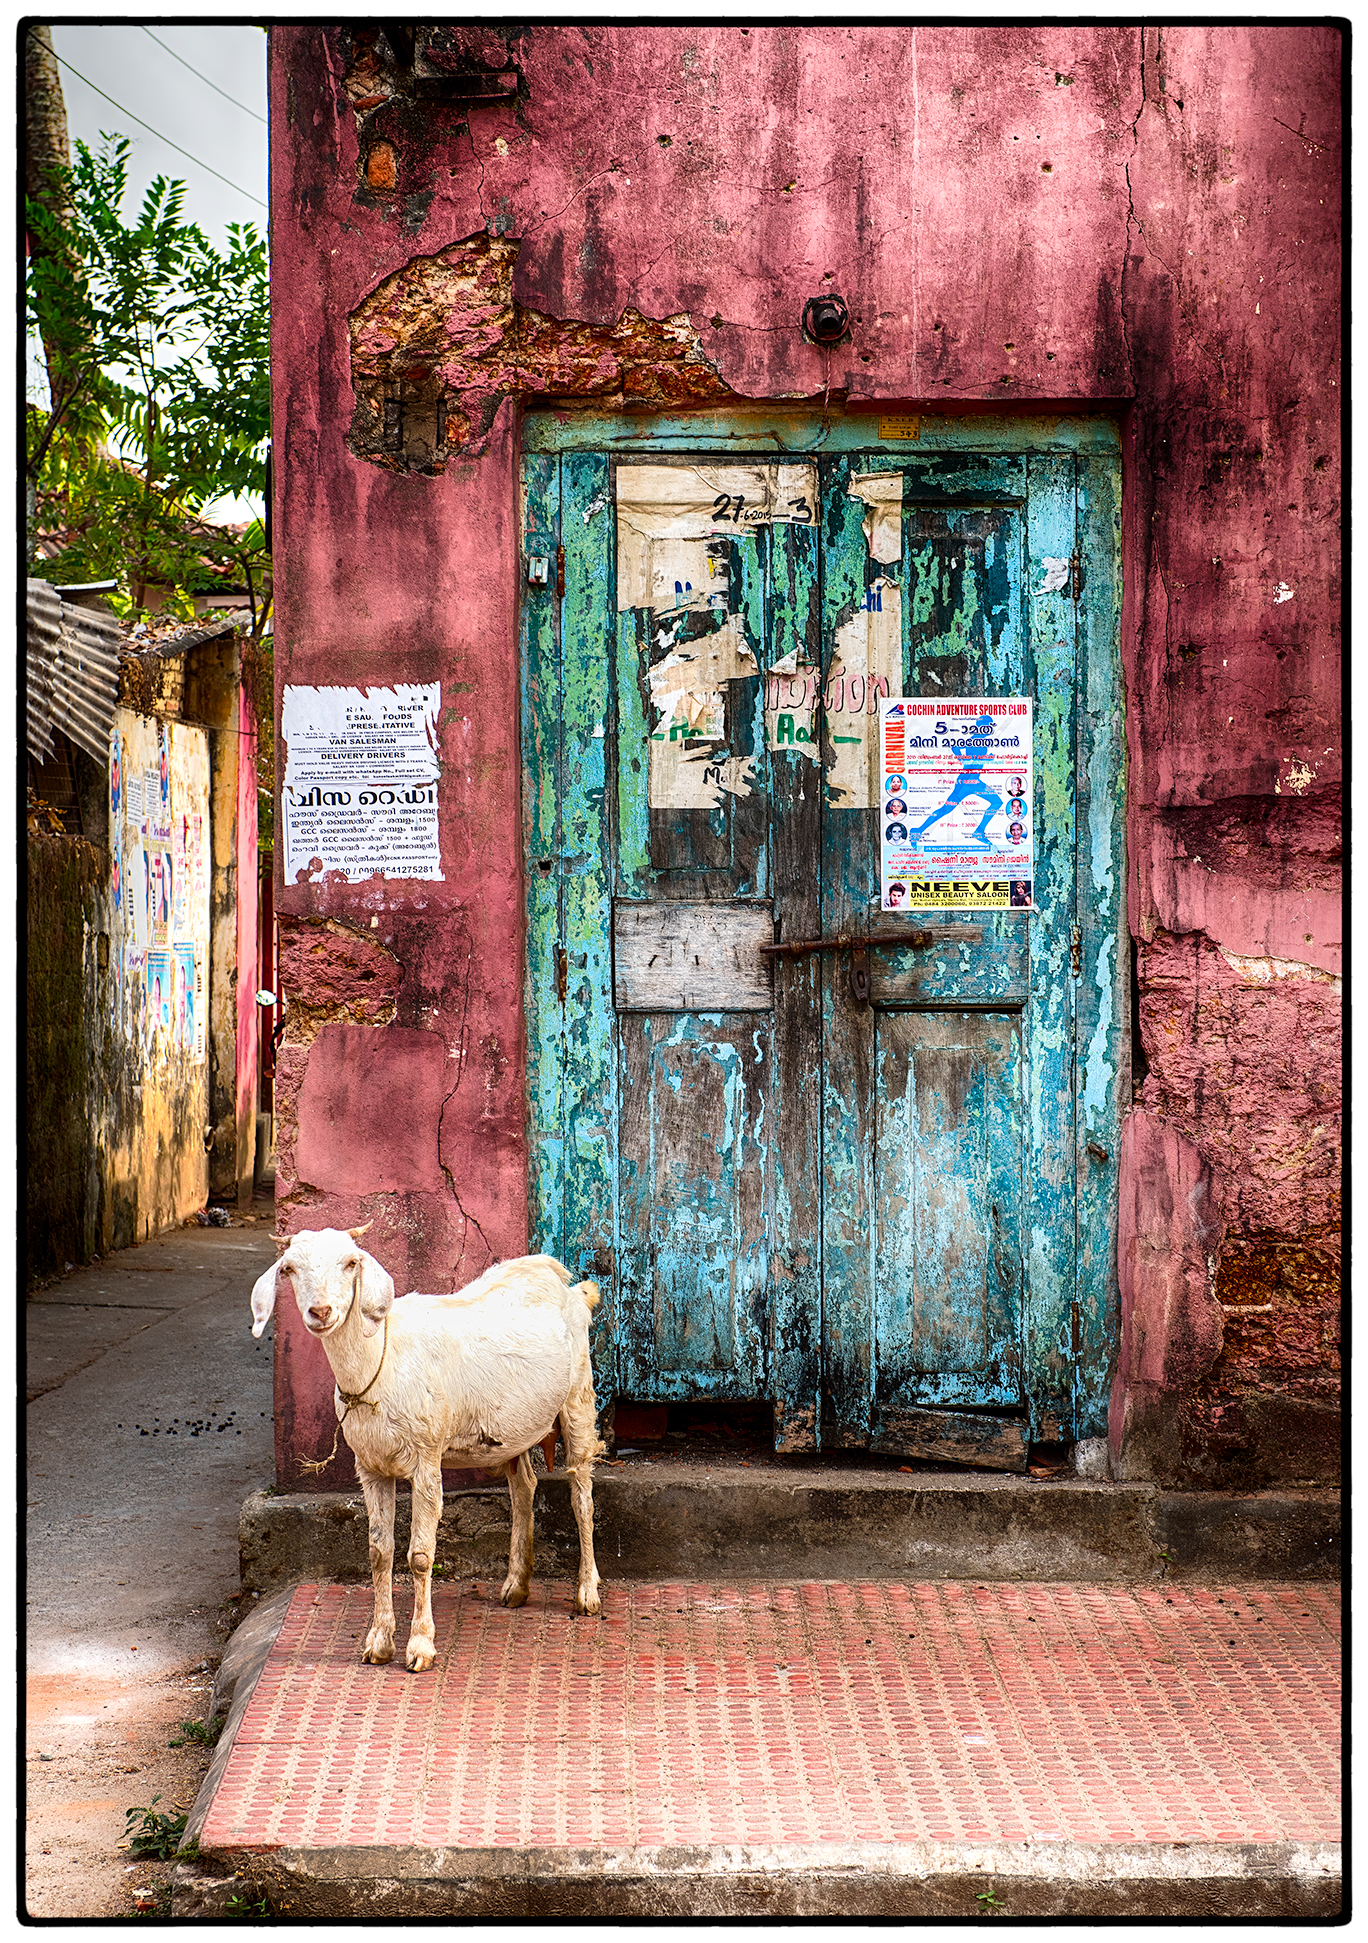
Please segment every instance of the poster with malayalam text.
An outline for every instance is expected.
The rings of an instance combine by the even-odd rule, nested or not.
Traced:
[[[367,687],[285,687],[281,729],[288,751],[281,800],[287,884],[337,872],[353,883],[375,876],[442,881],[438,821],[440,683]]]
[[[903,697],[880,703],[880,798],[881,907],[886,911],[1034,909],[1032,790],[1032,702],[1027,698],[920,699]]]

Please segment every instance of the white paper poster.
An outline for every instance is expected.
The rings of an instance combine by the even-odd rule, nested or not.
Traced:
[[[995,699],[895,699],[880,705],[881,792],[879,802],[881,853],[881,903],[883,910],[962,909],[1033,909],[1032,701],[1022,697]]]
[[[287,883],[339,872],[352,882],[376,876],[442,881],[438,826],[438,730],[440,683],[365,688],[285,686],[281,730],[288,749],[281,804]]]

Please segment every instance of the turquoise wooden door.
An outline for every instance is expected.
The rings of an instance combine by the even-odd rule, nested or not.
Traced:
[[[524,470],[524,614],[530,1122],[535,1241],[606,1282],[608,1327],[598,1332],[599,1392],[640,1398],[771,1397],[779,1449],[861,1446],[1020,1468],[1028,1440],[1100,1432],[1114,1331],[1114,1175],[1125,1013],[1120,934],[1120,719],[1116,680],[1118,505],[1110,428],[1015,427],[998,448],[951,425],[916,451],[873,449],[855,421],[832,438],[813,425],[690,424],[533,420]],[[880,694],[1030,697],[1034,703],[1036,911],[880,915],[874,750]],[[919,932],[919,943],[870,950],[868,993],[853,982],[848,948],[776,957],[764,945],[856,937]]]

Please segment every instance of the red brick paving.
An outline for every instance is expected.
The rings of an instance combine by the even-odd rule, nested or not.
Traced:
[[[1088,1584],[834,1583],[605,1584],[603,1620],[574,1619],[569,1584],[538,1582],[520,1613],[499,1606],[497,1583],[434,1589],[438,1665],[423,1676],[359,1663],[371,1605],[369,1587],[299,1587],[254,1693],[200,1837],[203,1847],[582,1847],[1059,1839],[1098,1843],[1339,1839],[1339,1598],[1329,1586],[1133,1587]],[[401,1600],[400,1653],[409,1606]]]

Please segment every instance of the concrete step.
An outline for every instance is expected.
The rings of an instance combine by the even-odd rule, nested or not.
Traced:
[[[928,1469],[906,1473],[852,1462],[801,1459],[728,1466],[688,1463],[603,1466],[595,1473],[595,1546],[604,1580],[690,1577],[846,1579],[851,1577],[1071,1582],[1110,1581],[1334,1580],[1340,1565],[1339,1492],[1331,1488],[1244,1493],[1171,1492],[1154,1486]],[[369,1580],[364,1499],[355,1492],[304,1494],[256,1493],[244,1503],[239,1525],[243,1588],[264,1595],[302,1579]],[[488,1486],[448,1490],[437,1545],[438,1576],[448,1581],[505,1570],[510,1508],[504,1484]],[[572,1576],[579,1552],[565,1476],[540,1477],[536,1500],[537,1575]],[[408,1494],[401,1486],[396,1519],[396,1560],[403,1560],[408,1544]]]
[[[521,1611],[502,1607],[495,1576],[434,1590],[437,1664],[422,1676],[359,1661],[372,1601],[368,1587],[308,1582],[262,1605],[234,1639],[219,1679],[232,1713],[186,1831],[200,1846],[173,1886],[173,1916],[217,1919],[245,1906],[284,1921],[558,1920],[745,1917],[1332,1920],[1341,1910],[1338,1596],[1326,1585],[965,1584],[952,1580],[612,1580],[600,1620],[574,1618],[571,1581],[539,1579]],[[411,1601],[398,1596],[401,1654]]]

